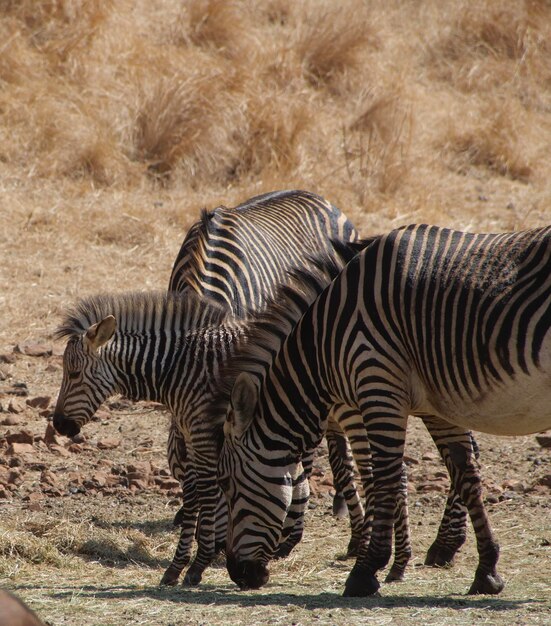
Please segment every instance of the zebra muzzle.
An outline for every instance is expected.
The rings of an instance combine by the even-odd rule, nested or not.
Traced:
[[[54,413],[53,420],[53,425],[57,432],[68,437],[73,437],[79,433],[81,428],[79,424],[75,421],[67,418],[63,415],[58,413]]]
[[[269,579],[269,571],[266,565],[259,561],[239,561],[231,554],[227,554],[227,569],[231,579],[238,585],[241,590],[257,589],[265,585]]]

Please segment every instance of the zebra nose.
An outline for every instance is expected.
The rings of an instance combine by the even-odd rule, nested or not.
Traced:
[[[227,556],[227,569],[231,579],[239,586],[241,590],[258,589],[267,583],[269,579],[269,571],[266,565],[259,561],[239,561],[231,554]]]
[[[80,432],[80,425],[73,420],[67,418],[63,415],[58,413],[54,413],[53,420],[53,425],[57,432],[68,437],[72,437],[76,435]]]

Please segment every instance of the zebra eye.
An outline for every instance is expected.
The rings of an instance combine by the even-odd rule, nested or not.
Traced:
[[[74,371],[68,373],[68,378],[72,380],[78,379],[80,375],[80,371]]]

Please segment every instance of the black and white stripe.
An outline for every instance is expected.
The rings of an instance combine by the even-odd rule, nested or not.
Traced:
[[[300,477],[300,454],[319,441],[326,427],[326,415],[333,405],[343,403],[355,409],[368,433],[372,456],[374,516],[370,542],[362,548],[346,584],[345,595],[370,595],[379,588],[375,573],[389,562],[396,503],[401,493],[403,451],[408,414],[423,418],[439,449],[457,492],[467,507],[477,538],[479,565],[469,593],[499,593],[504,585],[496,570],[499,551],[484,508],[470,429],[503,435],[520,435],[551,428],[551,227],[516,233],[481,235],[464,233],[428,225],[413,225],[377,238],[322,292],[283,343],[258,388],[255,376],[228,370],[221,406],[231,397],[231,407],[225,427],[226,436],[219,464],[219,480],[231,508],[228,535],[228,571],[241,587],[259,587],[268,579],[267,563],[271,557],[294,481]],[[249,346],[238,356],[237,369],[251,369],[261,347],[273,344],[269,329],[285,308],[284,296],[295,297],[288,288],[258,321]]]

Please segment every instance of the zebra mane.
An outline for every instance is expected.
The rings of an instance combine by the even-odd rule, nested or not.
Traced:
[[[245,371],[262,379],[285,339],[305,312],[326,287],[334,280],[348,262],[377,238],[374,237],[353,243],[344,243],[340,241],[332,241],[335,252],[333,256],[325,252],[308,258],[312,266],[306,269],[297,267],[288,271],[290,282],[279,286],[275,294],[261,311],[252,312],[243,328],[244,341],[240,341],[235,353],[222,367],[217,384],[217,390],[210,408],[212,418],[219,418],[229,404],[234,381],[241,372]]]
[[[113,314],[116,318],[118,331],[122,333],[135,330],[140,322],[148,318],[153,319],[156,314],[177,315],[180,325],[179,330],[184,333],[192,332],[200,327],[223,324],[228,317],[229,313],[217,304],[202,298],[189,289],[183,293],[155,291],[143,292],[132,292],[117,294],[100,294],[81,299],[65,312],[61,323],[54,333],[55,339],[63,339],[81,335],[92,325]]]

